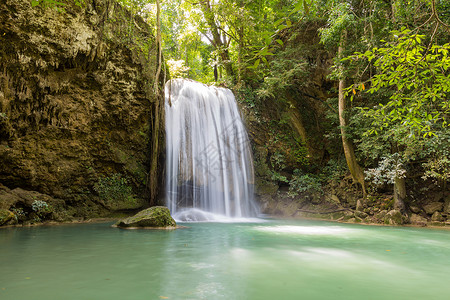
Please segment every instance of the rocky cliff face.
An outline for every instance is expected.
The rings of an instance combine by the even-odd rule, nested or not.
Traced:
[[[160,148],[152,150],[163,139],[163,106],[152,90],[156,65],[156,50],[151,28],[139,18],[134,18],[113,0],[86,0],[82,8],[69,3],[61,13],[51,8],[32,7],[28,0],[5,0],[0,3],[0,209],[15,209],[26,214],[36,212],[32,205],[34,200],[41,199],[50,205],[68,211],[68,215],[84,217],[105,215],[108,211],[137,208],[156,201],[156,193],[148,193],[157,190],[157,180],[147,175],[151,164],[157,164],[162,153]],[[33,195],[27,195],[26,191],[35,191]],[[158,153],[150,158],[150,153]]]

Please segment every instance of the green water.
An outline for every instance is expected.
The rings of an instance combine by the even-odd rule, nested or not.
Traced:
[[[450,231],[412,228],[377,227],[350,225],[313,221],[268,221],[260,223],[206,223],[184,224],[190,227],[173,231],[127,230],[111,228],[109,223],[26,228],[10,228],[0,230],[0,300],[78,299],[251,299],[448,299],[450,292]]]

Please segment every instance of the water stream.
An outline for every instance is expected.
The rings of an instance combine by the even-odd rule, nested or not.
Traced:
[[[166,193],[167,205],[176,220],[189,221],[201,221],[214,219],[221,216],[238,218],[256,216],[258,209],[253,199],[253,188],[254,182],[252,158],[247,132],[241,119],[234,95],[229,89],[207,86],[198,82],[182,79],[172,79],[166,85],[165,90],[166,100],[165,104],[166,136]]]
[[[446,299],[450,292],[450,231],[417,228],[379,227],[313,221],[298,221],[254,220],[244,223],[184,223],[189,227],[173,231],[127,230],[111,228],[109,224],[89,224],[26,228],[0,229],[0,300],[37,300],[60,299],[71,300],[90,299],[101,300],[125,299],[129,300],[156,299],[317,299]]]

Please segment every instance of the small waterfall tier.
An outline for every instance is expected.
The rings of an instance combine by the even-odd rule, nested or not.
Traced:
[[[174,218],[180,221],[200,221],[215,220],[210,216],[221,216],[235,218],[255,217],[259,210],[253,198],[254,188],[254,179],[252,157],[247,133],[239,112],[234,95],[229,89],[208,86],[194,81],[182,79],[174,79],[167,82],[165,90],[166,166],[166,194],[167,204]]]

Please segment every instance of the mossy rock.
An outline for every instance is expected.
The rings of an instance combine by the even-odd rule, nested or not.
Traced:
[[[262,179],[257,177],[256,180],[256,193],[261,196],[262,195],[275,195],[279,188],[279,186],[270,181]]]
[[[163,206],[155,206],[141,211],[135,215],[121,220],[114,225],[122,228],[151,228],[172,229],[177,227],[175,220],[171,217],[170,212],[168,208]]]
[[[404,221],[403,216],[399,210],[391,210],[385,215],[384,219],[384,223],[387,225],[400,225],[404,224]]]
[[[11,211],[4,209],[0,209],[0,226],[1,226],[7,223],[15,217],[14,213],[11,212]]]

